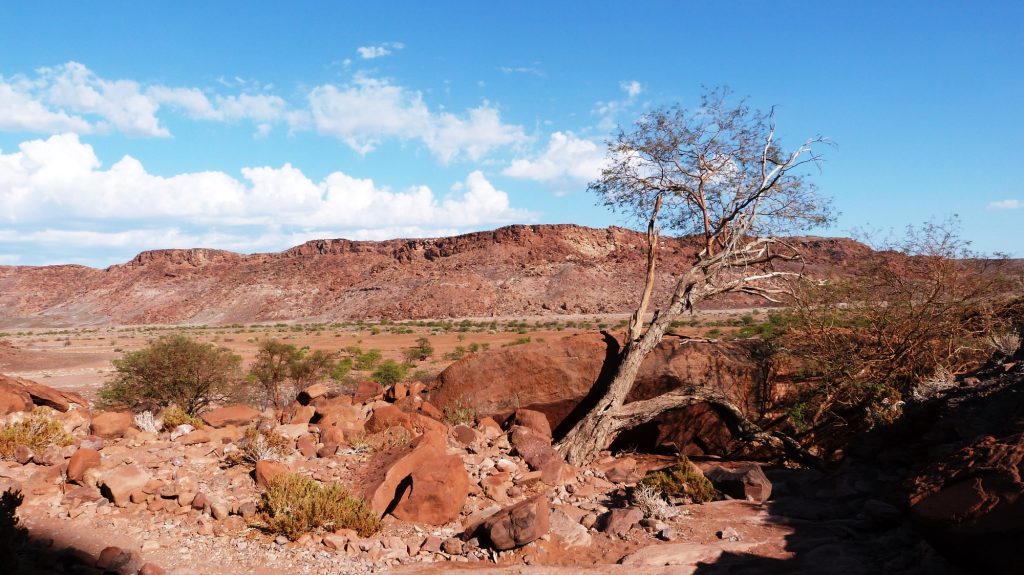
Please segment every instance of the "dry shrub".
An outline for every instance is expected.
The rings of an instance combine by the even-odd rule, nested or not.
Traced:
[[[200,418],[190,414],[173,404],[165,410],[162,415],[163,423],[163,428],[167,431],[172,431],[181,425],[189,425],[196,429],[202,428],[204,424]]]
[[[316,530],[331,532],[341,529],[353,529],[365,538],[380,529],[380,518],[369,508],[363,499],[350,495],[347,489],[338,483],[322,484],[303,475],[287,473],[279,476],[270,483],[262,497],[260,505],[260,519],[267,530],[286,536],[291,540],[295,540],[305,533]]]
[[[994,333],[1007,333],[1012,295],[1020,290],[1005,259],[986,259],[968,250],[950,224],[930,224],[908,230],[906,239],[860,258],[844,267],[843,274],[801,283],[795,288],[793,305],[784,315],[784,326],[776,342],[780,350],[803,366],[800,398],[789,414],[796,430],[811,432],[814,442],[839,447],[847,436],[880,423],[890,423],[900,416],[903,402],[935,383],[937,374],[958,374],[981,366],[992,354]]]
[[[403,427],[390,427],[377,433],[369,434],[364,433],[354,435],[348,439],[350,446],[354,451],[359,452],[386,451],[407,444],[412,439],[412,435],[410,431]]]
[[[254,464],[262,460],[278,460],[284,458],[292,449],[291,441],[277,433],[269,430],[262,431],[252,425],[246,431],[243,437],[238,444],[240,450],[230,453],[228,457],[231,464],[245,463]]]
[[[24,445],[36,452],[41,451],[52,445],[65,446],[73,443],[73,438],[65,431],[61,422],[49,416],[48,410],[42,409],[35,409],[27,418],[3,427],[0,431],[0,458],[9,459],[13,457],[15,449],[18,445]]]
[[[650,485],[641,483],[634,488],[632,494],[632,502],[644,513],[644,517],[665,520],[675,517],[678,513],[676,509],[665,501],[660,492]]]
[[[443,415],[445,422],[452,426],[462,424],[471,426],[475,422],[477,415],[476,409],[470,405],[465,400],[461,399],[452,404],[443,408]]]
[[[148,410],[134,415],[134,422],[137,428],[144,432],[157,433],[160,431],[160,426],[154,417],[152,412]]]
[[[710,481],[685,456],[681,456],[678,462],[663,470],[649,472],[638,484],[638,488],[650,488],[656,493],[669,497],[688,498],[696,503],[704,503],[714,500],[716,492]]]

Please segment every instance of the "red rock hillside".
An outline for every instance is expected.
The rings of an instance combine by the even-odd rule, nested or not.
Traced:
[[[102,270],[76,265],[37,267],[0,265],[0,327],[20,327],[160,323],[195,323],[210,324],[301,319],[322,321],[355,318],[417,319],[424,318],[614,313],[631,311],[640,290],[644,266],[644,236],[623,228],[594,229],[575,225],[520,225],[446,238],[359,242],[340,239],[311,241],[283,252],[247,255],[208,249],[144,251],[131,261]],[[840,266],[870,249],[847,238],[800,238],[810,269]],[[678,238],[664,238],[661,243],[658,293],[665,299],[676,275],[687,266],[694,253],[694,243]],[[718,306],[744,305],[744,299],[717,301]]]

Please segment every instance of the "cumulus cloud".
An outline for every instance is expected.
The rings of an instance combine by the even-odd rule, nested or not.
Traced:
[[[448,194],[441,198],[425,185],[398,191],[337,171],[315,182],[294,166],[243,168],[241,180],[219,171],[185,173],[166,178],[149,173],[138,160],[127,155],[105,170],[92,147],[79,141],[78,135],[66,134],[22,143],[17,152],[5,154],[0,150],[0,225],[45,227],[55,221],[129,223],[137,227],[140,222],[176,222],[182,226],[233,228],[244,226],[284,227],[287,234],[299,229],[353,230],[362,233],[392,229],[448,230],[497,225],[530,219],[530,213],[511,207],[508,194],[495,188],[479,170],[471,173]],[[131,243],[134,237],[120,229],[112,232],[64,232],[77,241],[101,241]],[[49,230],[50,236],[62,230]]]
[[[1016,199],[1003,199],[1005,200],[993,201],[988,204],[987,208],[991,210],[1003,210],[1016,209],[1024,207],[1024,203]]]
[[[555,132],[551,135],[545,150],[533,158],[514,160],[502,173],[509,177],[545,182],[568,178],[580,182],[587,182],[599,177],[605,161],[604,149],[593,141],[580,138],[571,133]]]
[[[101,77],[80,62],[69,62],[62,65],[37,69],[35,78],[20,76],[7,79],[0,77],[0,130],[45,133],[73,132],[79,134],[102,133],[115,131],[136,137],[168,137],[170,132],[160,121],[158,113],[162,107],[178,110],[193,119],[219,122],[247,120],[263,124],[286,120],[287,104],[280,96],[265,93],[209,94],[195,87],[173,87],[156,84],[147,86],[133,80],[124,79],[112,80]],[[270,89],[252,82],[239,79],[235,83],[247,88]]]
[[[314,127],[319,133],[336,137],[361,155],[371,152],[386,139],[419,140],[445,164],[462,155],[475,161],[497,147],[523,142],[527,139],[522,127],[503,123],[497,110],[487,102],[461,116],[447,112],[434,112],[430,110],[419,91],[410,90],[385,80],[358,75],[350,84],[341,86],[325,85],[314,88],[309,95],[310,117]]]
[[[393,50],[400,50],[404,48],[404,44],[397,42],[389,42],[378,45],[358,47],[356,51],[361,58],[366,59],[373,59],[383,57],[391,54]]]

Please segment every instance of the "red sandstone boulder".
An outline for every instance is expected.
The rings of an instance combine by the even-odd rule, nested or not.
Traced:
[[[281,462],[272,460],[262,460],[256,463],[254,472],[256,484],[260,487],[266,488],[268,484],[280,475],[291,471],[287,465]]]
[[[131,494],[144,488],[150,479],[149,474],[138,466],[125,464],[109,470],[102,475],[98,483],[102,493],[120,507],[124,507],[129,503]]]
[[[552,437],[552,432],[550,424],[547,418],[542,412],[525,409],[517,409],[514,415],[515,423],[529,429],[537,434],[550,440]]]
[[[260,412],[248,405],[232,405],[210,410],[202,415],[202,420],[208,425],[215,428],[220,428],[228,425],[241,426],[245,426],[260,418]]]
[[[18,411],[31,411],[34,406],[46,406],[62,412],[66,412],[73,406],[86,407],[89,403],[81,396],[74,393],[61,391],[26,379],[8,376],[0,374],[0,415]]]
[[[307,405],[314,400],[323,396],[327,393],[328,389],[326,385],[321,383],[317,383],[304,389],[298,394],[297,399],[301,405]]]
[[[68,481],[75,483],[82,484],[84,480],[85,473],[88,469],[100,467],[101,459],[99,452],[93,449],[83,447],[78,449],[71,457],[68,462],[66,473]]]
[[[358,404],[365,403],[369,400],[382,395],[384,391],[383,387],[378,383],[370,381],[362,381],[357,384],[352,400],[354,404]]]
[[[443,408],[470,399],[479,416],[494,416],[500,419],[520,408],[543,412],[555,432],[584,399],[599,380],[606,361],[617,357],[620,342],[600,334],[581,334],[553,341],[508,347],[468,356],[448,367],[431,384],[430,401]],[[690,341],[681,337],[667,336],[643,363],[627,402],[651,398],[681,386],[697,384],[711,386],[722,392],[748,414],[757,415],[760,402],[773,398],[762,397],[767,370],[758,353],[760,343],[750,340],[727,342]],[[662,414],[656,420],[656,436],[651,441],[658,445],[672,445],[686,453],[699,454],[705,446],[710,453],[726,454],[742,444],[732,441],[727,429],[716,413],[701,404]]]
[[[507,550],[522,546],[538,539],[547,533],[550,527],[550,511],[547,499],[542,495],[538,495],[499,511],[484,522],[481,528],[493,548],[499,550]]]
[[[105,439],[110,439],[122,437],[134,426],[134,418],[132,413],[128,412],[99,412],[92,417],[91,424],[93,434]]]
[[[371,509],[382,515],[389,509],[394,516],[405,521],[442,525],[451,521],[459,516],[469,492],[469,477],[459,455],[447,455],[444,435],[434,431],[428,431],[409,443],[382,454],[373,464],[362,491]]]

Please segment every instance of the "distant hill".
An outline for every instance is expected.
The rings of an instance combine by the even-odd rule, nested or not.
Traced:
[[[143,252],[128,262],[101,270],[77,265],[33,266],[0,266],[0,327],[81,326],[119,324],[218,324],[292,320],[399,319],[618,313],[632,311],[642,287],[645,240],[642,234],[623,228],[598,229],[568,225],[514,225],[491,231],[434,239],[406,239],[382,241],[314,240],[281,252],[246,255],[211,249],[160,250]],[[871,251],[867,246],[846,238],[803,237],[790,240],[801,246],[809,270],[832,269]],[[660,243],[658,296],[666,299],[677,274],[689,267],[697,245],[686,238],[663,238]],[[741,295],[713,302],[721,308],[755,303]]]

